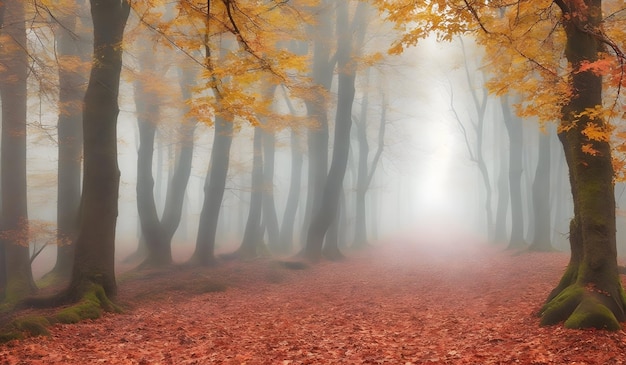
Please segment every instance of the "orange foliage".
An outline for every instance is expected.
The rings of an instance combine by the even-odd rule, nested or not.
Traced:
[[[56,228],[56,224],[48,221],[38,220],[29,220],[24,218],[20,218],[17,229],[0,231],[0,240],[12,244],[27,247],[32,247],[31,262],[42,252],[44,248],[51,244],[64,245],[68,245],[72,242],[66,237],[62,237]]]
[[[618,162],[625,160],[623,144],[626,130],[622,123],[625,101],[621,89],[626,86],[626,58],[623,51],[626,45],[626,29],[623,25],[626,20],[626,13],[623,2],[604,2],[604,14],[603,29],[588,30],[605,45],[606,51],[598,54],[597,58],[584,61],[575,69],[565,61],[565,35],[561,25],[563,18],[560,8],[551,0],[505,2],[501,1],[478,2],[474,1],[450,1],[374,0],[380,9],[397,27],[402,33],[400,39],[390,48],[389,53],[400,53],[405,47],[414,45],[421,39],[433,33],[440,39],[447,40],[459,34],[472,34],[486,50],[486,68],[494,75],[487,83],[488,89],[497,95],[512,93],[521,95],[522,99],[516,109],[519,115],[525,118],[537,118],[541,123],[561,120],[562,107],[577,93],[571,88],[570,75],[576,72],[591,72],[604,77],[604,105],[599,105],[578,115],[579,119],[603,119],[610,127],[600,130],[588,124],[584,134],[591,140],[612,141],[616,157],[615,168],[622,175],[622,164]],[[576,0],[576,8],[585,10],[584,1]],[[590,144],[582,148],[588,153],[595,153]],[[571,16],[582,17],[584,12],[578,12]],[[562,131],[572,125],[560,125]]]
[[[296,90],[308,87],[308,80],[302,76],[308,69],[308,55],[298,55],[288,48],[286,42],[305,38],[305,27],[311,18],[303,9],[316,3],[312,0],[302,0],[293,2],[219,1],[210,2],[210,9],[207,8],[208,1],[180,0],[172,7],[171,2],[156,0],[141,0],[133,2],[134,11],[140,16],[141,24],[153,31],[164,45],[181,52],[188,63],[194,63],[203,68],[200,80],[195,88],[193,99],[186,102],[190,107],[189,115],[211,125],[215,115],[221,115],[228,120],[245,120],[258,125],[258,116],[272,115],[269,96],[262,94],[266,84],[285,84],[289,89]]]

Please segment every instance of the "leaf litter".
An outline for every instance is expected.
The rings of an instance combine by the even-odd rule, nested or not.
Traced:
[[[489,246],[449,246],[447,255],[417,243],[396,242],[349,254],[346,261],[314,264],[303,270],[289,270],[270,259],[226,262],[216,268],[188,269],[175,268],[143,274],[121,281],[119,302],[127,309],[121,314],[105,314],[102,318],[71,325],[54,325],[49,337],[35,337],[0,345],[0,364],[303,364],[624,364],[626,349],[626,337],[623,331],[566,330],[562,326],[540,327],[535,313],[562,274],[569,257],[566,253],[516,253]]]

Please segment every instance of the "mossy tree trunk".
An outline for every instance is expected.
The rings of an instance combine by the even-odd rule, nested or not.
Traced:
[[[115,233],[118,210],[118,197],[120,174],[117,161],[117,119],[119,112],[118,99],[123,50],[121,46],[124,30],[130,9],[128,1],[112,0],[90,0],[94,34],[94,50],[92,67],[84,101],[83,122],[84,154],[84,167],[83,192],[81,200],[79,233],[76,242],[73,272],[68,292],[69,300],[78,301],[95,288],[102,287],[106,296],[114,297],[117,292],[114,266],[115,240]]]
[[[611,150],[608,140],[588,139],[583,132],[589,124],[601,130],[607,127],[605,121],[600,117],[580,116],[582,112],[602,105],[602,78],[591,71],[579,71],[583,62],[592,62],[598,59],[598,53],[604,50],[599,38],[588,29],[601,29],[601,0],[589,0],[579,4],[574,2],[560,3],[567,40],[565,55],[572,68],[571,76],[572,88],[575,92],[570,101],[564,108],[559,137],[563,146],[569,169],[570,181],[574,203],[574,217],[570,225],[571,259],[561,281],[549,296],[547,302],[540,312],[542,324],[552,324],[564,321],[567,328],[593,328],[617,330],[626,318],[624,310],[626,301],[618,274],[616,255],[614,179],[611,157]],[[594,152],[588,153],[583,151],[583,146],[590,146]]]
[[[0,77],[0,94],[2,101],[2,121],[0,167],[1,189],[1,209],[0,228],[4,234],[1,243],[4,249],[5,260],[1,264],[6,276],[4,299],[13,302],[33,293],[36,289],[33,280],[30,262],[28,240],[21,239],[23,232],[28,230],[26,157],[27,87],[27,81],[29,69],[25,17],[25,3],[18,0],[4,1],[5,17],[10,20],[2,30],[3,34],[0,62],[3,67]]]

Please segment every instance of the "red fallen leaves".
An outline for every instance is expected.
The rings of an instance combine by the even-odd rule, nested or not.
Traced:
[[[57,325],[51,329],[52,337],[33,338],[0,346],[0,364],[388,364],[621,364],[625,362],[626,342],[625,332],[583,331],[565,330],[562,326],[540,327],[534,313],[558,280],[569,256],[561,253],[536,253],[516,255],[491,248],[456,247],[444,255],[417,245],[409,247],[392,246],[354,255],[342,263],[321,263],[306,270],[292,271],[277,267],[266,261],[228,263],[218,268],[192,272],[172,271],[168,277],[122,283],[120,300],[132,306],[125,314],[106,314],[103,318],[74,325]],[[173,282],[197,281],[199,277],[218,278],[229,285],[228,291],[191,295],[177,291]],[[155,299],[142,299],[142,293],[151,285],[170,288]]]

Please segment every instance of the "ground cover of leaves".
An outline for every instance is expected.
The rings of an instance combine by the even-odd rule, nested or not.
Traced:
[[[440,252],[418,243],[397,240],[365,252],[351,253],[345,262],[323,262],[301,270],[288,269],[272,260],[264,259],[247,262],[228,262],[211,269],[171,269],[166,273],[129,274],[121,280],[119,301],[127,308],[123,314],[106,314],[100,319],[72,325],[54,325],[50,337],[36,337],[0,345],[0,364],[516,364],[621,364],[626,362],[626,334],[622,332],[565,330],[562,326],[540,327],[534,313],[558,280],[570,256],[564,253],[531,253],[517,254],[497,248],[449,243]]]

